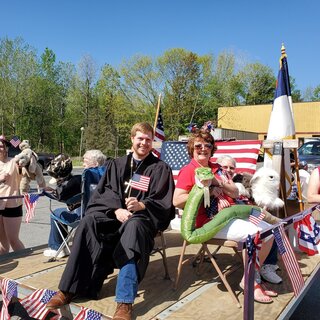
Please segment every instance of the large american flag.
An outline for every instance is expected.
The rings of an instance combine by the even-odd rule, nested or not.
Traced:
[[[156,126],[155,128],[154,139],[155,142],[163,142],[165,139],[164,127],[163,122],[161,110],[161,107],[159,110]],[[161,148],[155,148],[153,151],[154,154],[159,158],[160,158],[161,152]]]
[[[0,320],[6,320],[10,319],[10,315],[8,311],[8,306],[13,296],[17,296],[17,288],[18,284],[14,281],[10,279],[5,278],[1,280],[1,290],[3,303],[0,315]]]
[[[223,155],[228,155],[234,158],[236,162],[236,173],[246,172],[254,174],[256,170],[257,160],[261,146],[261,140],[240,140],[238,141],[229,141],[221,142],[217,141],[216,143],[217,149],[215,153],[211,159],[214,162]]]
[[[237,173],[242,172],[248,172],[253,174],[256,171],[257,161],[261,144],[261,140],[242,140],[240,141],[216,142],[217,150],[211,159],[211,161],[215,162],[217,158],[223,155],[230,155],[235,159],[237,164],[236,171]],[[190,162],[190,159],[187,152],[187,142],[183,141],[167,141],[162,143],[161,156],[162,160],[169,164],[173,172],[174,181],[176,182],[179,172],[182,167]]]
[[[26,209],[26,215],[25,219],[26,223],[30,223],[29,222],[34,216],[35,209],[37,202],[39,198],[39,194],[30,194],[26,193],[25,195],[24,193],[24,201]]]
[[[46,289],[39,289],[37,290],[36,290],[30,295],[26,297],[20,301],[21,305],[24,307],[30,317],[35,318],[40,320],[45,318],[49,311],[46,307],[46,305],[50,300],[56,293],[57,292],[52,290]]]
[[[79,313],[75,316],[74,320],[100,320],[102,317],[102,315],[96,311],[89,309],[85,307],[81,307],[81,309]]]
[[[292,284],[295,296],[298,296],[304,285],[304,281],[295,255],[287,237],[285,233],[283,225],[282,224],[273,230],[276,243],[277,243],[278,249],[283,261]]]

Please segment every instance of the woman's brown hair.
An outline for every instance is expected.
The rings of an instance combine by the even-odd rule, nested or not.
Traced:
[[[193,158],[194,148],[194,144],[195,140],[199,139],[203,140],[207,143],[210,143],[212,146],[211,152],[211,156],[213,155],[217,148],[216,148],[214,139],[210,132],[207,130],[203,129],[199,129],[194,133],[190,135],[187,145],[187,149],[189,157],[192,158]]]

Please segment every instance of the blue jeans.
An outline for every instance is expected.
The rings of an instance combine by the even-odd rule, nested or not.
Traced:
[[[277,246],[276,241],[274,241],[270,251],[266,259],[265,258],[264,264],[267,264],[276,265],[278,260],[278,250]]]
[[[116,290],[116,296],[115,301],[119,303],[133,303],[136,296],[137,296],[138,284],[138,279],[136,262],[132,259],[125,265],[120,269],[117,281]]]
[[[58,228],[60,229],[64,237],[64,239],[67,235],[66,231],[62,228],[61,227],[57,227],[55,223],[53,218],[50,218],[51,227],[49,237],[48,244],[49,248],[53,249],[54,250],[58,250],[60,246],[63,242],[63,240],[59,232]],[[80,218],[81,210],[81,208],[78,208],[72,211],[67,211],[67,209],[65,208],[58,208],[53,211],[53,215],[57,217],[61,220],[62,224],[64,221],[66,224],[74,222]]]

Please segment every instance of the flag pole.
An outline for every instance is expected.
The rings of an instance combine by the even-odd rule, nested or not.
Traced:
[[[154,132],[155,132],[157,124],[158,117],[159,115],[161,100],[161,94],[159,94],[157,106],[155,119],[154,124],[154,128],[153,126]]]

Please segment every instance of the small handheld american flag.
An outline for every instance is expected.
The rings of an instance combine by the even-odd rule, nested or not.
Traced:
[[[26,209],[26,223],[30,223],[28,222],[34,217],[35,209],[37,202],[39,198],[39,194],[30,194],[26,193],[25,195],[24,193],[24,201]]]
[[[141,175],[135,173],[132,178],[130,182],[130,186],[134,189],[144,191],[148,191],[148,189],[150,181],[150,177]]]
[[[251,211],[249,218],[249,221],[255,225],[257,226],[263,219],[265,216],[265,212],[264,214],[263,210],[255,208],[252,208]]]

